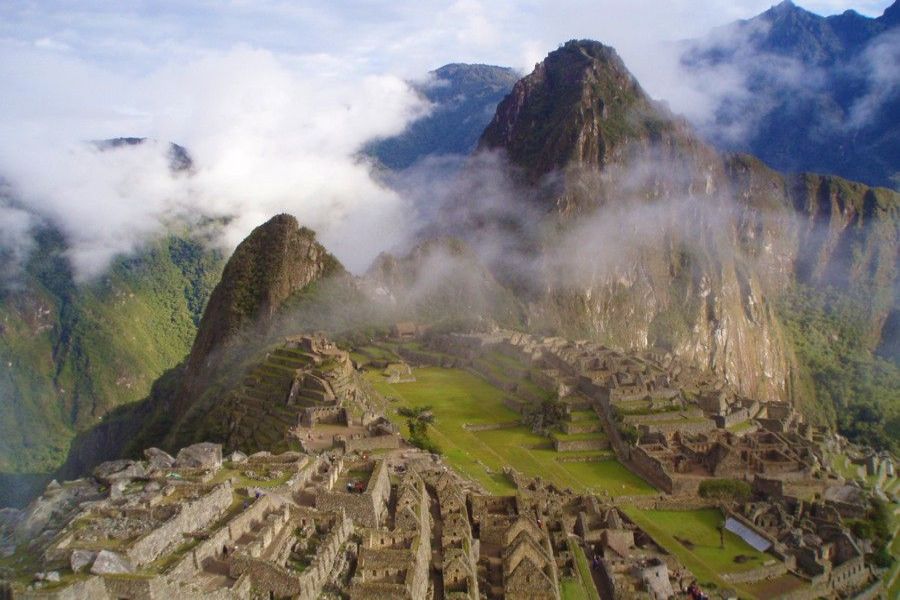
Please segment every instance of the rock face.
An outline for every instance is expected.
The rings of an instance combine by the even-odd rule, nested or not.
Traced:
[[[144,454],[151,468],[160,469],[167,469],[172,467],[175,463],[175,458],[164,451],[157,448],[149,448],[144,450]]]
[[[201,321],[186,367],[182,390],[175,408],[180,412],[197,392],[197,386],[213,352],[222,349],[238,333],[250,327],[264,331],[271,323],[271,319],[288,298],[311,283],[331,274],[343,272],[341,264],[316,241],[314,231],[300,227],[294,216],[280,214],[255,229],[237,248],[225,266],[220,282],[213,291]]]
[[[126,459],[105,462],[97,466],[94,470],[93,474],[96,479],[107,485],[120,481],[129,481],[135,479],[146,477],[147,473],[145,466],[141,463]]]
[[[91,574],[99,575],[122,574],[131,572],[133,568],[126,558],[114,552],[107,550],[101,550],[97,555],[90,570]]]
[[[92,551],[80,549],[73,550],[70,556],[70,568],[75,573],[79,573],[93,563],[98,554]]]
[[[386,166],[392,169],[403,169],[428,156],[455,155],[468,155],[475,147],[481,134],[493,115],[497,105],[508,93],[520,76],[510,68],[489,65],[456,63],[446,65],[430,73],[431,78],[424,83],[412,84],[414,88],[432,104],[430,114],[412,123],[401,135],[376,141],[366,150]]]
[[[691,127],[648,98],[612,48],[590,41],[572,41],[552,53],[503,100],[481,140],[480,149],[502,151],[527,184],[540,190],[536,201],[553,225],[535,241],[541,272],[530,300],[532,325],[546,324],[569,335],[594,337],[628,348],[660,346],[720,373],[745,394],[764,399],[786,399],[791,396],[792,352],[784,337],[771,300],[798,277],[815,279],[826,273],[840,273],[843,282],[875,279],[884,301],[871,327],[879,332],[893,302],[897,240],[896,195],[834,178],[810,176],[786,178],[748,157],[722,157],[696,137]]]
[[[183,448],[178,452],[175,465],[178,468],[218,469],[222,464],[222,446],[219,444],[204,442],[199,443]]]

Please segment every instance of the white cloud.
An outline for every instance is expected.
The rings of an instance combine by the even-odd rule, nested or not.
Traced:
[[[355,155],[369,138],[396,133],[426,108],[401,81],[448,62],[480,62],[507,65],[526,71],[563,40],[587,36],[614,45],[651,94],[671,99],[674,110],[698,114],[740,81],[738,74],[721,72],[702,92],[684,86],[675,74],[674,54],[664,42],[700,35],[713,26],[759,13],[774,0],[558,0],[487,0],[367,2],[214,1],[153,3],[49,0],[40,4],[6,1],[0,7],[0,172],[18,188],[28,209],[62,226],[73,243],[72,258],[84,277],[99,272],[113,253],[129,251],[176,215],[234,215],[224,241],[229,246],[273,213],[287,210],[318,231],[321,237],[351,268],[360,269],[374,253],[402,240],[412,215],[408,202],[376,181]],[[85,140],[134,135],[186,145],[198,164],[194,179],[172,179],[165,168],[164,146],[137,147],[101,155],[82,144]],[[888,2],[858,1],[861,12],[879,13]],[[813,10],[834,11],[835,0],[801,3]]]
[[[371,137],[395,134],[424,107],[402,80],[391,76],[346,77],[323,57],[294,58],[289,65],[266,50],[241,47],[223,53],[214,52],[183,64],[168,64],[146,75],[131,76],[92,67],[70,57],[31,56],[20,63],[30,85],[9,94],[9,104],[0,117],[0,170],[15,188],[22,202],[32,211],[59,225],[72,244],[71,259],[81,277],[99,274],[114,254],[130,251],[172,219],[202,215],[234,217],[225,234],[225,245],[232,248],[255,226],[278,212],[289,212],[319,232],[321,238],[350,268],[362,269],[375,254],[403,238],[407,208],[400,197],[371,178],[369,167],[354,156]],[[163,143],[124,147],[102,153],[84,141],[125,134],[177,141],[189,148],[196,161],[196,174],[189,178],[171,176]],[[47,93],[40,107],[32,102]]]

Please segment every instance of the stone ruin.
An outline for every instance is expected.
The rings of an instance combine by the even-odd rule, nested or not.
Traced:
[[[350,418],[347,409],[347,405],[365,406],[366,399],[355,378],[355,372],[350,356],[321,334],[287,337],[283,344],[267,354],[264,360],[249,370],[242,382],[241,387],[226,400],[225,407],[228,434],[227,445],[251,450],[274,449],[287,449],[292,438],[290,430],[298,424],[310,427],[319,423],[347,424]]]
[[[878,577],[865,562],[863,549],[845,525],[844,518],[858,518],[865,512],[859,495],[850,501],[846,496],[837,501],[825,499],[805,500],[782,493],[783,488],[778,480],[768,480],[760,478],[754,482],[754,499],[729,512],[729,516],[750,532],[771,544],[769,552],[778,558],[782,572],[790,572],[808,583],[807,597],[849,597],[868,589]],[[760,574],[760,578],[773,575],[770,570]],[[744,575],[749,578],[753,573]]]

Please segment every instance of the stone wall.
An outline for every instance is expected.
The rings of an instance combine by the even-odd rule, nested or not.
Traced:
[[[111,597],[107,594],[105,583],[101,577],[91,577],[86,580],[74,583],[62,589],[51,591],[25,591],[21,593],[16,593],[14,597],[17,599],[28,600],[83,600],[88,598],[92,600],[106,600]]]
[[[778,561],[773,564],[765,566],[761,566],[747,571],[731,573],[724,573],[720,574],[721,578],[730,583],[751,583],[765,579],[778,577],[787,573],[787,566],[782,562]]]
[[[390,481],[386,461],[378,460],[375,465],[364,493],[351,493],[338,490],[326,491],[319,491],[316,496],[316,508],[325,511],[338,512],[343,509],[356,525],[373,528],[380,526],[390,494]]]
[[[563,440],[553,439],[554,449],[558,452],[566,452],[585,451],[609,449],[610,445],[609,441],[605,438],[593,438],[595,439],[577,440]]]
[[[400,437],[397,435],[380,435],[378,436],[350,438],[343,437],[338,439],[338,446],[342,448],[346,452],[361,452],[385,449],[396,449],[400,447]]]
[[[750,412],[748,408],[743,408],[725,415],[717,415],[713,417],[718,428],[725,428],[737,425],[745,422],[751,417]]]
[[[648,454],[642,448],[636,447],[631,449],[630,458],[629,463],[637,474],[649,482],[656,487],[670,494],[674,493],[675,484],[673,479],[665,470],[660,462]]]
[[[707,433],[716,428],[716,423],[711,419],[705,419],[701,421],[657,422],[645,422],[640,424],[640,429],[646,433],[662,433],[667,435],[671,435],[677,432],[684,434],[690,434]]]
[[[184,541],[184,534],[202,529],[226,511],[233,502],[233,492],[231,483],[227,481],[218,485],[209,493],[195,500],[183,504],[179,512],[159,527],[140,538],[129,548],[126,554],[130,561],[137,566],[147,564],[153,561],[166,551],[172,549]]]
[[[265,495],[256,499],[251,506],[238,515],[217,531],[207,540],[198,545],[186,554],[168,573],[170,577],[187,580],[202,569],[202,565],[205,560],[222,554],[222,550],[226,545],[231,544],[253,528],[254,523],[263,520],[267,513],[280,507],[283,503],[276,496]]]
[[[599,420],[586,420],[584,421],[567,421],[562,424],[563,431],[568,434],[600,432],[602,430],[602,426]]]

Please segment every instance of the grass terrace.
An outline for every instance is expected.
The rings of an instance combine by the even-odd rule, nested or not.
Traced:
[[[728,531],[724,531],[724,548],[720,548],[720,536],[718,528],[725,521],[720,510],[714,508],[693,510],[643,510],[625,506],[625,513],[669,552],[678,558],[698,579],[701,585],[715,584],[718,588],[735,588],[746,597],[759,597],[749,587],[726,583],[719,574],[741,572],[757,568],[774,558],[751,547],[738,536]]]
[[[539,476],[561,487],[568,487],[581,492],[606,493],[613,497],[655,494],[656,490],[626,469],[607,452],[565,453],[566,457],[578,456],[592,460],[588,462],[561,462],[549,439],[522,427],[471,432],[465,426],[503,423],[519,420],[519,415],[503,405],[504,392],[465,370],[429,367],[415,370],[416,382],[391,384],[379,373],[369,371],[366,375],[379,393],[393,400],[387,415],[405,431],[405,419],[396,415],[396,409],[402,407],[432,406],[436,421],[429,429],[430,436],[441,448],[448,462],[458,471],[483,485],[490,493],[509,494],[515,490],[502,472],[504,466],[510,466],[527,476]]]
[[[561,583],[562,599],[567,600],[599,600],[599,595],[597,591],[586,555],[580,545],[579,545],[569,538],[568,545],[574,559],[576,570],[575,577],[568,579],[563,579]]]

